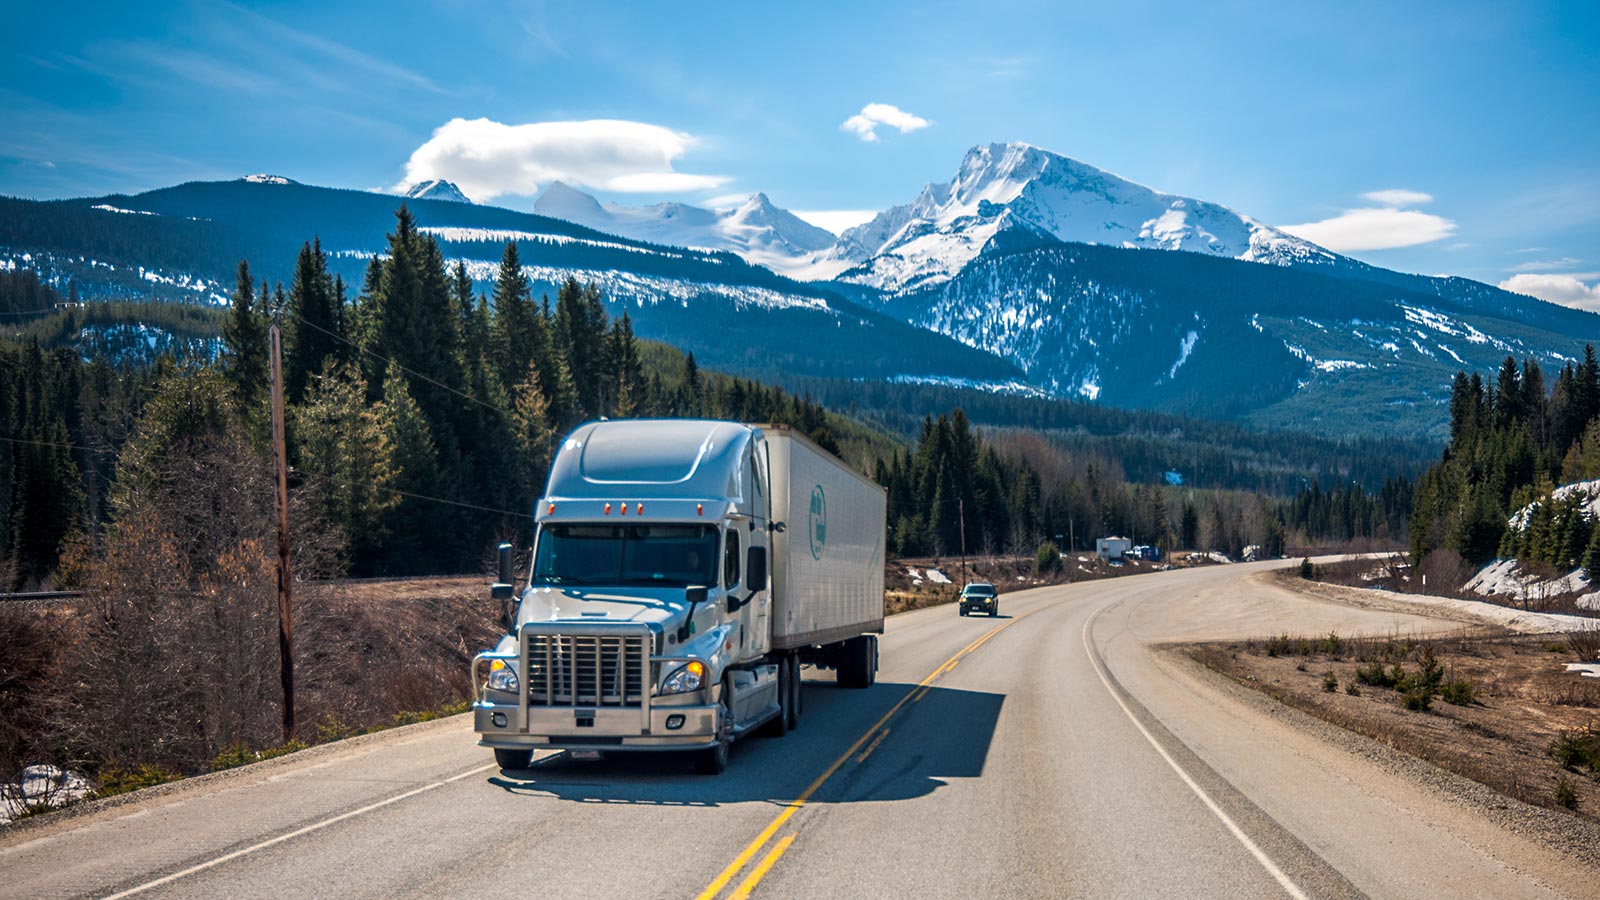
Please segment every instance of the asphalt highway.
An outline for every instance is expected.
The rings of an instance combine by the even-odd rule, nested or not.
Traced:
[[[476,743],[466,716],[361,738],[156,790],[125,803],[0,836],[0,897],[387,898],[535,896],[547,898],[884,897],[1546,898],[1600,896],[1600,875],[1428,785],[1320,736],[1163,648],[1169,642],[1279,633],[1419,633],[1457,628],[1447,621],[1350,607],[1286,592],[1257,577],[1270,563],[1177,571],[1005,594],[999,618],[959,617],[952,606],[916,611],[889,620],[877,685],[862,692],[837,688],[830,673],[807,673],[801,727],[780,739],[750,737],[736,744],[726,774],[696,775],[687,760],[654,756],[578,761],[546,754],[528,771],[501,771]]]

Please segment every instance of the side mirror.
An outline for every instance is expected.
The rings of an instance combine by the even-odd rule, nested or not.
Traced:
[[[498,547],[498,579],[499,583],[510,585],[514,580],[514,566],[513,545],[509,543],[501,543]]]
[[[768,577],[767,568],[767,557],[766,548],[753,546],[747,550],[745,582],[746,587],[752,592],[766,590]]]
[[[708,599],[708,588],[704,586],[691,586],[685,588],[685,597],[688,607],[684,621],[680,626],[676,636],[679,643],[687,640],[694,633],[693,620],[696,607]]]
[[[491,586],[491,598],[501,604],[501,617],[503,625],[509,633],[514,624],[514,616],[512,607],[515,597],[513,545],[502,542],[498,547],[497,581]]]

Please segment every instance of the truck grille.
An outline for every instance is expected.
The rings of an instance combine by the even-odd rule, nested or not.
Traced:
[[[644,701],[644,678],[648,663],[648,638],[641,635],[561,634],[527,634],[528,684],[530,705],[639,707]]]

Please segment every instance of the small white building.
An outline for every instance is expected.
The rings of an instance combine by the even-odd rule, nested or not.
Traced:
[[[1096,539],[1096,553],[1099,558],[1107,560],[1120,560],[1133,547],[1131,538],[1112,536]]]

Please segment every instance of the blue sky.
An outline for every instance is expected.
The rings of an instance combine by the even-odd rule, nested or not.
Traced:
[[[321,185],[391,189],[418,173],[463,165],[498,204],[527,209],[541,181],[562,174],[605,198],[636,204],[668,198],[703,203],[763,189],[780,205],[809,212],[875,210],[910,199],[926,181],[948,180],[968,146],[1024,139],[1160,189],[1216,201],[1276,225],[1313,225],[1312,233],[1380,266],[1519,284],[1574,303],[1600,306],[1600,14],[1593,3],[1120,3],[1082,6],[1022,2],[735,4],[488,3],[459,0],[409,4],[301,2],[247,4],[182,1],[170,4],[17,5],[0,43],[0,194],[45,198],[139,191],[183,181],[270,172]],[[858,117],[869,103],[894,109],[869,131]],[[476,141],[495,149],[473,168]]]

